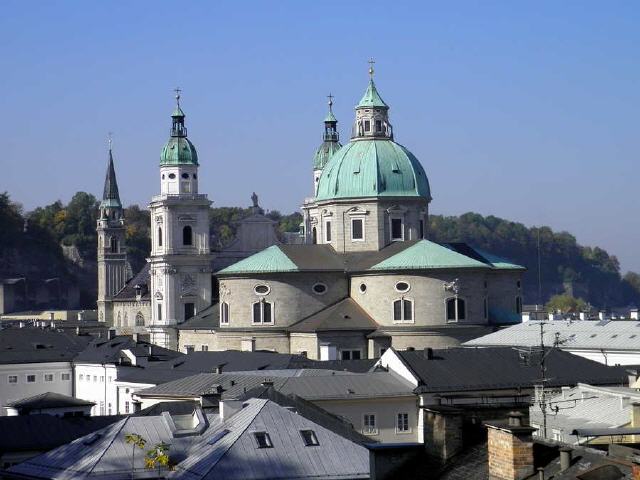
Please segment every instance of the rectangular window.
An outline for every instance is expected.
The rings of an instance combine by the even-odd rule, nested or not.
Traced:
[[[64,381],[70,381],[70,373],[62,373],[61,376],[61,380]]]
[[[104,376],[100,376],[100,383],[104,383]]]
[[[209,349],[208,350],[208,345],[201,345],[201,351],[208,351]]]
[[[396,433],[407,433],[410,431],[409,424],[409,418],[408,413],[398,413],[397,415],[396,428]]]
[[[79,381],[83,381],[84,380],[84,376],[83,374],[79,374]]]
[[[16,375],[9,375],[8,378],[8,383],[11,384],[17,384],[18,382],[18,376]]]
[[[265,432],[255,432],[254,434],[258,448],[272,448],[273,446],[269,434]]]
[[[94,375],[93,378],[93,382],[96,383],[97,383],[98,380],[97,375]]]
[[[363,433],[367,435],[374,435],[378,434],[378,431],[376,423],[376,418],[375,414],[364,414],[363,419]]]
[[[364,128],[366,132],[369,132],[371,129],[371,125],[369,120],[365,120],[364,124]]]
[[[403,223],[401,218],[391,218],[391,241],[403,240],[404,236],[403,235]]]
[[[361,359],[361,351],[357,349],[353,349],[355,350],[341,350],[341,359],[344,360],[357,360]]]
[[[387,348],[380,348],[379,353],[380,358],[385,352],[386,352]]]
[[[329,221],[328,220],[325,224],[325,241],[327,242],[331,242],[332,238],[331,226],[331,222]]]
[[[419,237],[420,239],[424,239],[424,221],[422,218],[419,223]]]
[[[112,415],[112,403],[108,403],[108,415]]]
[[[193,345],[186,345],[184,346],[185,350],[185,353],[189,354],[194,352],[195,350],[195,346]]]
[[[158,304],[157,307],[157,319],[158,321],[162,321],[162,304]]]
[[[488,318],[488,300],[485,296],[483,304],[484,315],[484,319],[487,320]]]
[[[111,383],[112,382],[112,378],[110,375],[108,378],[108,382]]]
[[[188,320],[194,316],[195,312],[195,304],[193,303],[185,303],[184,306],[184,321]]]
[[[376,128],[376,132],[382,132],[382,122],[380,120],[376,120],[375,123]]]
[[[317,437],[314,431],[312,430],[301,430],[300,433],[304,442],[305,446],[318,446],[319,444]]]
[[[105,405],[104,401],[100,401],[99,404],[100,411],[100,415],[105,415]]]
[[[224,302],[220,304],[220,323],[226,325],[230,324],[229,323],[229,304],[225,302]]]
[[[53,382],[54,380],[54,375],[52,374],[44,374],[44,381],[47,382]]]
[[[130,403],[127,401],[125,401],[125,413],[130,413]]]
[[[36,381],[36,375],[27,375],[26,378],[26,382],[29,383],[35,383]]]
[[[353,230],[351,232],[353,241],[360,241],[364,240],[364,231],[363,227],[364,219],[352,219],[351,225]]]

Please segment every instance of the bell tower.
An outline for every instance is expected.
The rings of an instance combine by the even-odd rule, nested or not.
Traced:
[[[324,120],[324,125],[323,142],[318,148],[314,157],[313,173],[314,183],[314,197],[317,192],[317,188],[320,176],[325,166],[333,154],[342,147],[339,141],[339,134],[337,130],[337,120],[332,110],[333,102],[333,95],[329,94],[328,109],[328,113]]]
[[[111,137],[109,140],[109,156],[103,194],[97,224],[98,250],[97,254],[98,272],[98,295],[97,304],[99,321],[113,326],[113,312],[112,301],[113,297],[125,284],[128,274],[125,239],[125,222],[117,184],[113,158]]]
[[[154,196],[149,204],[151,221],[151,254],[149,259],[151,278],[151,323],[148,328],[153,343],[166,348],[177,349],[177,326],[211,304],[211,266],[212,258],[209,245],[209,207],[211,203],[205,194],[198,194],[198,156],[195,148],[188,138],[185,123],[185,115],[180,106],[180,90],[176,88],[176,107],[171,116],[172,122],[169,139],[162,150],[160,165],[160,195]]]

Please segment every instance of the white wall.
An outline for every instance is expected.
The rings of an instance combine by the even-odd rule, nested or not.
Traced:
[[[4,406],[9,402],[49,392],[59,393],[73,397],[73,370],[70,362],[49,362],[47,363],[12,364],[0,364],[0,407],[1,415],[5,415]],[[35,375],[35,382],[27,382],[27,375]],[[9,376],[17,376],[17,383],[9,383]],[[52,381],[45,381],[45,377],[49,375],[53,375]],[[69,380],[63,380],[63,375],[67,375]]]
[[[117,390],[115,382],[117,378],[117,368],[115,365],[87,364],[77,364],[74,369],[74,373],[76,384],[75,397],[78,398],[91,401],[96,404],[91,411],[92,415],[101,415],[117,414]]]

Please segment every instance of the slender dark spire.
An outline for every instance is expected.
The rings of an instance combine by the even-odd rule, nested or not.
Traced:
[[[104,186],[103,197],[101,204],[101,207],[116,207],[121,208],[121,205],[116,177],[112,151],[112,144],[111,133],[109,136],[109,157]]]

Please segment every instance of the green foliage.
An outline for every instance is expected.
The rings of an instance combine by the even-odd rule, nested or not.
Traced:
[[[551,312],[570,313],[578,313],[587,309],[588,307],[587,303],[582,298],[576,298],[567,294],[561,294],[552,296],[546,306],[547,311]]]
[[[428,235],[430,239],[439,242],[466,242],[486,251],[505,257],[528,268],[524,278],[525,303],[538,303],[538,257],[537,252],[538,234],[540,239],[542,299],[567,292],[585,298],[592,304],[603,307],[640,302],[640,289],[634,289],[630,283],[635,277],[621,278],[618,259],[599,247],[584,247],[578,244],[573,236],[566,232],[554,232],[548,227],[527,227],[520,223],[513,222],[493,216],[484,217],[475,213],[466,213],[458,217],[431,215]]]
[[[126,433],[125,436],[125,442],[132,445],[131,473],[133,478],[133,474],[135,466],[135,453],[136,447],[143,450],[146,444],[146,441],[141,435],[133,433]]]
[[[150,215],[148,210],[141,210],[138,205],[133,205],[126,208],[124,212],[126,223],[126,233],[127,257],[135,273],[143,267],[150,252],[151,245],[150,242]]]
[[[171,466],[169,455],[169,451],[170,445],[163,442],[161,442],[148,451],[145,460],[145,468],[150,469],[157,468],[159,472],[161,468],[170,468]]]

